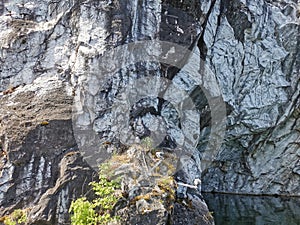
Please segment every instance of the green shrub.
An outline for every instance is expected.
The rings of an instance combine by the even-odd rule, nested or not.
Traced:
[[[117,202],[121,196],[117,193],[120,188],[120,179],[109,180],[108,176],[101,173],[99,175],[99,182],[92,182],[90,183],[96,196],[97,196],[95,200],[89,201],[84,197],[78,199],[72,202],[69,211],[71,214],[71,221],[72,225],[103,225],[108,223],[112,221],[118,220],[119,218],[115,216],[111,216],[111,212],[114,206]]]
[[[24,224],[27,220],[27,215],[25,211],[20,209],[16,209],[18,210],[14,210],[9,216],[5,217],[4,224],[7,225],[15,225]]]
[[[70,212],[73,212],[71,219],[72,224],[77,225],[96,225],[97,223],[97,218],[93,204],[88,201],[85,197],[84,197],[77,199],[78,200],[72,202],[70,208]]]

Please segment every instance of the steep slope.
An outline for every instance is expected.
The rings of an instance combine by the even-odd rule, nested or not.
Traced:
[[[149,136],[154,140],[155,148],[177,152],[182,158],[174,175],[177,183],[192,185],[196,179],[202,179],[202,190],[208,191],[240,193],[300,195],[299,117],[300,113],[299,38],[299,2],[290,0],[280,1],[256,0],[252,1],[238,0],[231,1],[219,0],[150,1],[146,0],[66,1],[34,0],[29,2],[15,1],[0,1],[0,107],[0,217],[20,207],[29,211],[30,223],[43,224],[63,224],[70,220],[67,211],[72,200],[87,192],[89,188],[87,184],[96,177],[96,166],[111,156],[112,150],[125,151],[130,145],[138,143]],[[188,199],[193,190],[179,185],[177,189],[177,195]],[[178,205],[177,212],[183,218],[194,213]]]

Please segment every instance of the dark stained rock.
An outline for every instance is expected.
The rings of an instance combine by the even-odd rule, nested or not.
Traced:
[[[300,195],[299,156],[300,105],[299,50],[299,2],[287,0],[280,1],[258,0],[185,0],[181,1],[165,0],[161,2],[155,0],[67,1],[33,0],[29,2],[1,0],[0,8],[0,217],[18,208],[29,210],[30,224],[69,224],[69,216],[67,211],[71,201],[87,192],[89,182],[94,179],[94,168],[110,156],[113,148],[124,153],[131,144],[138,143],[147,136],[152,135],[158,140],[155,146],[179,157],[174,182],[192,185],[195,179],[201,179],[205,191],[240,193]],[[195,191],[181,186],[177,188],[177,196],[171,204],[161,204],[144,215],[138,210],[150,204],[145,199],[127,207],[120,203],[120,214],[128,216],[127,223],[186,224],[197,222],[205,224],[212,223],[206,205]],[[131,189],[130,196],[151,193],[154,186],[153,179],[141,181],[141,188]],[[182,48],[162,43],[157,40],[180,45]],[[110,58],[105,56],[115,52],[119,54]],[[167,201],[158,197],[154,202]],[[164,59],[173,59],[168,64]],[[144,96],[148,87],[148,96]]]
[[[69,221],[68,209],[73,198],[87,192],[87,184],[92,181],[95,174],[94,170],[85,163],[79,153],[73,134],[72,128],[71,113],[72,97],[66,94],[63,83],[56,80],[41,80],[42,83],[17,88],[15,92],[1,98],[0,101],[2,106],[1,117],[1,128],[0,130],[2,158],[1,156],[0,200],[1,210],[0,216],[4,216],[7,212],[11,212],[13,209],[20,208],[28,209],[30,214],[29,222],[33,224],[60,224]]]

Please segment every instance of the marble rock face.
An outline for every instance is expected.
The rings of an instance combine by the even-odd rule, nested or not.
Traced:
[[[300,7],[298,1],[238,0],[191,0],[177,1],[169,0],[157,1],[147,0],[63,1],[37,0],[27,1],[15,0],[11,1],[1,0],[0,5],[0,97],[0,217],[17,208],[30,208],[30,224],[63,224],[69,221],[68,210],[71,200],[88,191],[88,183],[95,178],[97,165],[109,157],[112,149],[125,149],[149,136],[153,139],[155,147],[171,151],[182,157],[175,177],[177,181],[192,185],[195,179],[202,178],[202,190],[207,191],[240,193],[300,195],[300,122],[299,23]],[[192,215],[199,212],[190,212],[178,204],[174,210],[179,215]],[[194,204],[202,201],[189,190],[181,190],[183,195],[194,200]],[[178,218],[177,224],[184,222]]]

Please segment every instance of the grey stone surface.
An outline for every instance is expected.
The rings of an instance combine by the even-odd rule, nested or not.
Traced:
[[[206,169],[203,174],[203,188],[207,191],[219,191],[223,192],[284,194],[299,195],[299,185],[300,177],[295,173],[299,160],[298,152],[299,148],[299,124],[297,112],[299,107],[299,37],[299,6],[296,2],[290,1],[273,2],[267,1],[233,1],[233,3],[223,4],[227,1],[216,1],[216,6],[211,15],[204,36],[205,44],[208,50],[205,58],[215,73],[221,87],[224,99],[229,106],[227,125],[227,135],[219,152],[218,157],[212,166]]]
[[[183,175],[182,181],[192,185],[194,179],[201,175],[202,190],[209,191],[241,193],[258,193],[300,195],[299,152],[300,79],[299,72],[299,2],[290,0],[279,1],[257,0],[218,0],[150,1],[146,0],[86,1],[67,1],[33,0],[29,2],[16,0],[4,1],[0,8],[0,85],[1,119],[0,136],[1,140],[0,185],[0,198],[1,216],[15,208],[36,206],[33,211],[40,217],[35,220],[39,223],[64,223],[69,219],[64,216],[71,198],[79,196],[81,191],[75,184],[85,182],[81,172],[91,178],[92,168],[80,161],[80,157],[75,153],[70,163],[64,155],[69,152],[80,149],[86,145],[86,138],[89,138],[89,151],[83,156],[93,158],[92,166],[103,161],[114,147],[124,149],[129,141],[121,138],[130,138],[131,143],[139,142],[160,126],[158,134],[168,134],[152,136],[158,140],[163,139],[160,148],[183,150],[190,158],[180,168]],[[118,63],[123,69],[116,71],[112,60],[102,61],[103,57],[117,47],[138,41],[157,40],[176,43],[199,56],[199,62],[189,61],[187,51],[178,51],[149,43],[135,56],[130,49]],[[128,111],[128,96],[122,96],[123,91],[137,80],[150,76],[152,90],[157,95],[131,103]],[[125,65],[159,53],[166,57],[181,59],[179,63],[189,71],[200,71],[202,59],[212,72],[210,76],[199,79],[179,68],[159,62],[141,61],[132,65]],[[183,103],[184,114],[180,114],[173,105],[156,97],[160,93],[162,97],[173,96],[180,98],[181,93],[187,93],[198,110],[190,110],[188,100]],[[73,136],[71,114],[73,99],[83,111],[74,123],[83,129],[92,132]],[[225,128],[213,121],[226,111],[226,137],[217,134]],[[160,88],[169,87],[167,83],[161,82],[160,78],[172,80],[176,88],[160,92]],[[99,149],[98,142],[105,143],[100,149],[103,158],[92,157]],[[131,88],[132,95],[140,93],[141,89]],[[115,134],[132,132],[133,136]],[[193,126],[199,122],[199,130]],[[111,110],[113,106],[118,106],[116,111]],[[128,112],[131,118],[123,117]],[[70,198],[66,203],[64,195]],[[222,93],[223,103],[218,93]],[[48,120],[48,125],[41,124]],[[217,110],[222,113],[214,115]]]

